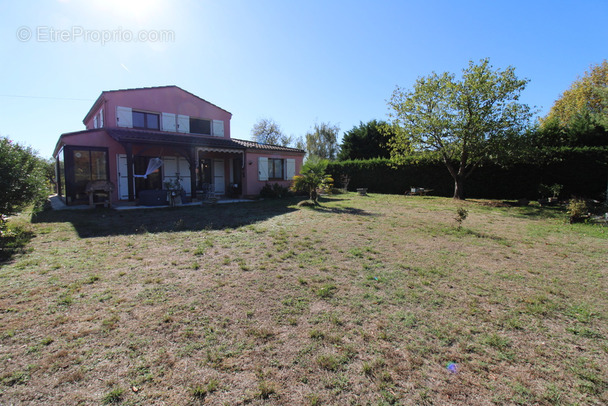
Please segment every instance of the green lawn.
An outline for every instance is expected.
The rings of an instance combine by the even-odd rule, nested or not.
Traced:
[[[521,208],[479,201],[459,203],[443,198],[345,194],[321,199],[321,207],[297,209],[297,199],[213,206],[116,212],[112,210],[44,212],[27,223],[23,217],[11,219],[31,231],[31,240],[0,267],[0,405],[90,405],[109,404],[140,405],[239,404],[368,405],[607,404],[608,398],[608,227],[564,224],[565,211],[534,206]],[[458,229],[456,209],[463,205],[470,213]]]

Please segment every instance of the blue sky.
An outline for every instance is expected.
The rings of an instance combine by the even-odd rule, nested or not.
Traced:
[[[102,90],[175,84],[233,113],[231,128],[233,138],[249,139],[252,126],[259,118],[273,118],[287,134],[302,136],[317,122],[330,122],[341,127],[341,134],[363,121],[387,118],[386,102],[397,85],[409,89],[417,78],[435,71],[459,73],[470,61],[489,57],[494,68],[515,67],[517,75],[531,80],[521,99],[545,114],[556,99],[579,75],[608,57],[608,3],[604,0],[553,1],[433,0],[422,1],[242,0],[203,1],[185,0],[76,0],[14,1],[0,0],[0,134],[37,149],[42,157],[49,157],[60,134],[83,129],[82,119]],[[169,38],[156,41],[129,41],[129,36],[161,34],[168,31]],[[64,32],[65,38],[51,38],[51,31]],[[104,45],[98,38],[114,34]]]

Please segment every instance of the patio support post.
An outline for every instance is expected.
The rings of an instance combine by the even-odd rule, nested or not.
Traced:
[[[188,160],[190,165],[190,169],[191,191],[191,197],[194,199],[196,196],[196,190],[197,178],[196,171],[197,165],[196,154],[196,150],[195,148],[191,148],[189,152]]]
[[[125,145],[125,149],[127,161],[127,167],[128,189],[128,201],[135,201],[134,180],[133,161],[132,144],[127,142]]]

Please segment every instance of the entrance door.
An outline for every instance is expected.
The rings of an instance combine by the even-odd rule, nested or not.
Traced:
[[[127,158],[126,154],[117,154],[117,164],[118,172],[117,170],[118,180],[118,195],[120,200],[128,200],[129,196],[128,195],[128,183],[127,162]]]
[[[219,194],[225,194],[225,185],[224,164],[224,160],[220,159],[217,159],[212,162],[214,163],[213,170],[214,184],[215,188],[215,192]]]

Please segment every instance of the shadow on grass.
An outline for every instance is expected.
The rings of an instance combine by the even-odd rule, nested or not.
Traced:
[[[481,232],[479,232],[463,227],[464,228],[457,229],[455,234],[466,235],[470,235],[476,237],[476,238],[487,239],[495,241],[502,243],[507,243],[506,239],[502,237]]]
[[[291,206],[298,202],[300,198],[287,198],[276,200],[267,200],[256,202],[196,206],[156,209],[127,210],[119,211],[108,209],[45,211],[32,216],[32,223],[71,223],[81,239],[117,235],[127,235],[149,233],[214,230],[239,227],[255,223],[297,210]]]
[[[563,206],[524,206],[518,208],[519,213],[518,215],[525,218],[544,219],[555,219],[566,218],[567,209]]]
[[[311,208],[317,211],[322,212],[337,214],[346,214],[362,216],[375,216],[375,214],[366,211],[361,209],[350,207],[330,207],[324,206],[319,204]]]
[[[0,237],[0,265],[1,265],[11,260],[13,256],[22,252],[27,244],[30,242],[35,235],[33,232],[16,227],[16,228],[11,230],[4,235]]]
[[[365,210],[352,207],[331,207],[325,206],[320,203],[331,203],[349,200],[349,199],[330,197],[331,198],[320,196],[316,205],[312,206],[308,206],[312,209],[321,212],[337,214],[346,214],[362,216],[374,216],[375,214],[365,211]]]

